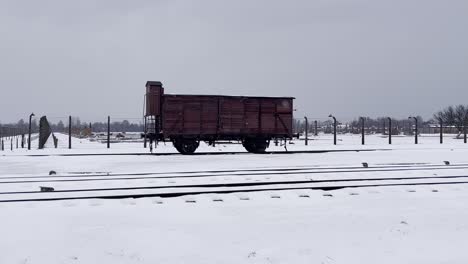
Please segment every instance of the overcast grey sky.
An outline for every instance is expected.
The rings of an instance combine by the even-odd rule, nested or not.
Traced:
[[[304,0],[290,1],[268,0],[217,0],[171,1],[87,0],[72,1],[58,0],[0,0],[0,122],[11,121],[26,117],[30,112],[53,117],[72,115],[91,121],[104,120],[108,114],[118,117],[141,117],[145,81],[150,80],[162,81],[168,93],[291,96],[296,97],[296,116],[326,117],[331,112],[343,120],[361,115],[406,117],[415,113],[429,118],[435,110],[450,104],[468,104],[468,0]]]

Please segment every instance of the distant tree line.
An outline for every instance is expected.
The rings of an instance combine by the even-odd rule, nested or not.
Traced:
[[[72,134],[81,134],[82,131],[101,132],[107,132],[107,122],[99,122],[87,123],[83,122],[77,117],[72,117]],[[111,121],[111,132],[143,132],[144,128],[141,123],[132,123],[127,120],[120,121]],[[23,133],[27,133],[29,124],[29,122],[25,122],[22,118],[18,122],[14,123],[0,123],[0,131],[14,128]],[[66,123],[61,120],[55,123],[49,120],[49,124],[53,132],[59,132],[68,133],[68,119]],[[39,128],[37,119],[33,119],[31,123],[31,129],[33,133],[38,132]]]
[[[468,125],[468,106],[462,105],[455,106],[449,106],[434,114],[433,118],[435,122],[440,123],[446,126],[454,126],[458,130],[459,136],[464,132]]]

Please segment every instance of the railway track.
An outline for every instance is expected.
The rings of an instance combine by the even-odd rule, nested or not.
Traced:
[[[57,190],[52,193],[89,192],[100,191],[140,190],[145,189],[163,189],[186,188],[221,188],[244,187],[266,186],[273,185],[292,185],[316,183],[331,183],[354,182],[364,182],[387,181],[402,181],[438,179],[455,179],[466,178],[468,181],[468,175],[452,175],[448,176],[429,176],[407,177],[390,177],[368,178],[350,178],[342,179],[320,180],[311,180],[289,181],[276,181],[254,182],[244,182],[222,183],[196,184],[170,185],[147,186],[131,187],[98,188],[88,189],[71,189]],[[0,192],[0,195],[23,194],[48,194],[47,192],[35,191],[18,191],[16,192]]]
[[[52,192],[47,192],[24,190],[0,192],[0,203],[36,201],[49,201],[91,199],[111,199],[157,197],[177,197],[189,195],[216,194],[269,191],[296,190],[316,190],[329,191],[347,188],[359,188],[401,186],[468,184],[468,164],[453,164],[449,166],[434,164],[394,164],[390,165],[381,165],[365,168],[358,166],[326,167],[316,167],[312,166],[300,167],[260,168],[237,170],[217,170],[141,173],[92,174],[37,176],[13,176],[0,178],[8,181],[0,181],[0,187],[5,190],[9,184],[16,184],[74,182],[91,182],[129,180],[203,178],[207,180],[220,177],[233,177],[227,182],[218,183],[208,182],[194,184],[187,183],[156,185],[137,185],[126,182],[127,186],[110,187],[106,186],[100,187],[91,186],[86,189],[86,184],[79,188],[73,188],[58,189]],[[342,175],[357,173],[361,175],[348,178],[344,177],[320,179],[277,179],[265,178],[260,181],[236,181],[238,177],[246,176],[251,177],[258,176],[327,174]],[[420,172],[426,175],[409,176],[392,175],[376,177],[361,177],[362,173],[389,172],[405,172],[407,171]],[[454,170],[461,170],[452,175],[438,175],[430,172],[445,172]]]
[[[371,166],[364,169],[363,166],[338,166],[334,167],[330,166],[308,166],[286,167],[270,167],[246,169],[213,170],[189,171],[178,171],[156,172],[126,173],[93,172],[68,172],[62,175],[47,175],[25,176],[0,176],[0,179],[19,179],[50,178],[75,178],[98,177],[127,176],[167,175],[177,174],[184,175],[207,173],[213,174],[232,173],[271,172],[296,171],[316,170],[318,171],[333,170],[339,172],[343,170],[357,170],[368,171],[374,169],[399,169],[410,168],[429,169],[462,168],[468,168],[468,164],[453,164],[448,167],[446,165],[423,163],[412,163],[410,164],[394,164],[388,165],[384,164]]]
[[[289,168],[253,170],[229,170],[213,171],[191,172],[137,173],[102,174],[86,175],[46,176],[24,176],[0,177],[0,184],[46,183],[77,182],[111,181],[132,180],[170,179],[199,178],[205,178],[209,177],[214,178],[224,177],[247,176],[251,177],[258,176],[300,175],[327,174],[362,173],[389,172],[420,171],[430,171],[435,170],[440,171],[468,169],[468,165],[464,164],[457,164],[448,166],[436,165],[412,166],[387,166],[368,168],[357,167],[323,168]]]
[[[13,197],[9,199],[0,199],[0,203],[25,202],[57,201],[70,200],[102,199],[119,199],[134,198],[132,199],[156,197],[165,198],[171,198],[192,195],[215,194],[249,193],[253,192],[270,191],[310,190],[315,190],[330,191],[348,188],[359,188],[382,187],[413,186],[451,185],[468,184],[467,180],[462,181],[443,181],[400,183],[365,184],[342,184],[330,186],[303,186],[293,187],[289,186],[279,187],[273,187],[243,188],[233,188],[213,190],[187,190],[167,192],[134,193],[124,194],[105,194],[77,196],[36,197],[32,198],[17,198]],[[459,176],[463,178],[468,176]]]

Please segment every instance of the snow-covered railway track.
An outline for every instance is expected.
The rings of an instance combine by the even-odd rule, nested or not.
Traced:
[[[394,181],[440,179],[457,179],[464,178],[468,179],[468,175],[451,175],[449,176],[430,176],[408,177],[392,177],[370,178],[349,178],[341,179],[319,180],[281,181],[246,182],[217,183],[201,184],[164,185],[150,186],[123,187],[107,188],[76,189],[71,189],[55,190],[54,193],[86,192],[101,191],[113,191],[130,190],[153,189],[183,188],[209,188],[232,187],[246,187],[257,186],[280,185],[290,185],[316,183],[329,183],[352,182],[363,182],[386,181]],[[19,194],[35,194],[39,193],[43,194],[48,192],[34,191],[14,191],[12,192],[0,192],[0,195]]]
[[[463,164],[446,166],[436,165],[414,166],[384,166],[368,168],[356,167],[315,168],[314,167],[302,168],[287,168],[252,170],[235,170],[213,171],[189,172],[173,172],[151,173],[124,173],[104,174],[82,175],[64,175],[42,176],[8,176],[4,177],[0,176],[0,184],[16,184],[39,183],[81,182],[116,181],[163,179],[205,178],[211,178],[243,176],[255,177],[256,176],[270,176],[293,175],[330,174],[359,173],[394,172],[417,171],[437,171],[460,170],[468,169],[468,165]]]
[[[346,172],[346,170],[351,170],[354,172],[373,171],[383,169],[389,169],[394,171],[399,170],[403,170],[408,168],[417,169],[468,169],[468,164],[453,164],[449,166],[445,165],[425,163],[421,163],[411,164],[376,165],[372,165],[364,170],[363,166],[309,166],[287,167],[278,167],[243,169],[213,170],[187,171],[148,172],[130,173],[118,173],[96,172],[70,172],[60,175],[38,175],[16,176],[4,176],[0,175],[0,179],[4,180],[9,179],[46,179],[69,178],[80,178],[103,177],[136,176],[167,175],[174,175],[174,177],[183,177],[183,175],[189,175],[193,174],[199,176],[198,174],[208,174],[213,175],[218,174],[237,173],[241,174],[246,172],[250,175],[257,172],[261,173],[266,172],[285,172],[304,171],[321,172],[328,171],[329,173],[334,172]]]
[[[453,175],[455,176],[435,177],[416,177],[395,179],[389,178],[359,179],[344,179],[313,181],[254,182],[246,183],[215,184],[195,185],[153,186],[146,186],[130,188],[117,188],[97,189],[75,190],[65,190],[50,192],[20,192],[0,193],[0,203],[17,202],[44,201],[76,200],[81,199],[116,199],[133,198],[156,197],[167,198],[191,195],[241,193],[267,191],[306,190],[315,190],[330,191],[347,188],[391,187],[402,186],[420,186],[445,185],[468,184],[468,175]]]

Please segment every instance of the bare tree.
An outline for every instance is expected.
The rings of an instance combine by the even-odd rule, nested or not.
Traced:
[[[468,124],[468,106],[460,105],[455,106],[450,106],[434,114],[433,118],[439,122],[449,126],[453,126],[457,129],[459,138]]]

